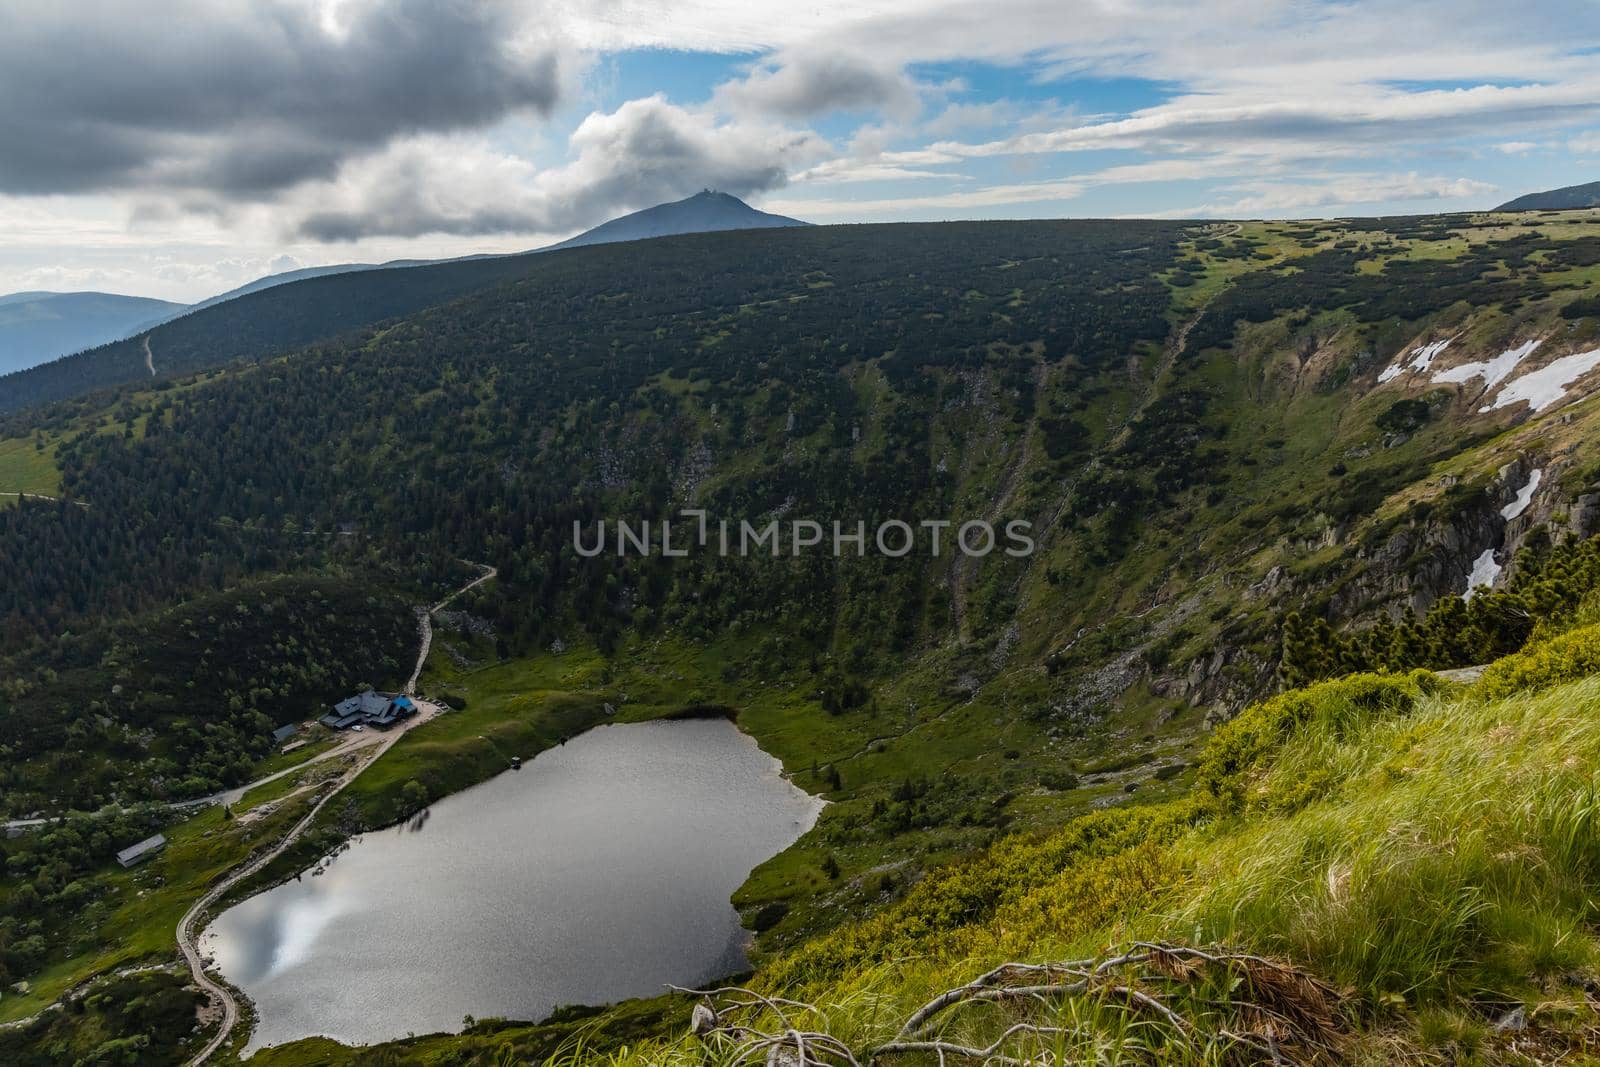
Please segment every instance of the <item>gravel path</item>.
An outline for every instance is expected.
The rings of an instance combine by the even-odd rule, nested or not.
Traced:
[[[279,857],[303,835],[325,806],[363,771],[383,756],[406,732],[428,721],[443,710],[439,705],[418,700],[419,713],[383,734],[369,734],[370,741],[348,743],[318,758],[348,753],[362,747],[372,747],[371,757],[357,759],[355,764],[273,848],[247,861],[218,882],[190,907],[177,926],[177,943],[196,984],[209,996],[211,1005],[221,1007],[221,1026],[208,1043],[189,1061],[191,1066],[201,1064],[228,1041],[239,1020],[239,1003],[231,988],[207,975],[205,961],[198,947],[198,926],[208,910],[234,886],[252,876]],[[497,575],[496,568],[478,564],[482,574],[433,606],[419,611],[419,654],[414,671],[404,690],[412,695],[432,644],[431,615],[454,599]]]

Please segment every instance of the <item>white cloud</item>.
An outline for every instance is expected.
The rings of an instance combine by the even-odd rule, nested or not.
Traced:
[[[1401,175],[1339,175],[1316,181],[1272,182],[1250,182],[1239,186],[1246,194],[1227,201],[1206,204],[1190,212],[1172,212],[1176,215],[1251,217],[1365,204],[1449,200],[1480,200],[1498,191],[1493,184],[1472,179],[1436,177],[1410,173]]]
[[[1380,203],[1481,199],[1497,191],[1492,184],[1465,178],[1446,178],[1405,174],[1397,175],[1330,175],[1272,182],[1252,180],[1234,186],[1244,194],[1229,200],[1169,210],[1136,212],[1132,217],[1254,217],[1331,207]],[[1141,182],[1199,179],[1214,176],[1213,167],[1204,161],[1161,161],[1155,163],[1112,168],[1054,181],[995,185],[976,190],[920,196],[847,201],[791,198],[772,202],[771,210],[814,217],[833,216],[870,217],[873,213],[940,212],[955,209],[975,210],[1075,200],[1095,188]]]
[[[803,217],[852,216],[912,212],[935,213],[953,210],[973,212],[1014,205],[1069,201],[1081,195],[1089,186],[1080,182],[1064,180],[1058,181],[1001,185],[972,190],[908,197],[878,198],[867,200],[838,201],[821,199],[792,199],[771,201],[766,207],[780,213],[797,214]]]
[[[759,114],[788,119],[805,119],[838,111],[884,113],[903,119],[912,118],[921,108],[921,88],[901,67],[865,56],[841,52],[802,52],[776,54],[753,67],[743,78],[718,85],[712,101],[717,108],[736,114]]]
[[[559,233],[590,226],[618,213],[693,194],[707,185],[742,197],[783,186],[791,173],[819,161],[830,149],[815,133],[762,122],[721,120],[708,111],[680,108],[659,95],[627,102],[613,112],[589,114],[570,137],[571,162],[549,169],[471,138],[420,137],[401,143],[383,154],[348,166],[333,184],[305,190],[296,227],[298,235],[324,241],[350,240],[374,235],[408,237],[424,234]]]
[[[294,0],[183,0],[159,23],[115,0],[57,0],[8,12],[0,63],[10,119],[0,118],[0,188],[28,189],[29,199],[0,198],[0,291],[17,278],[144,278],[163,293],[265,266],[285,251],[304,264],[527,247],[623,212],[712,185],[755,197],[785,189],[781,210],[817,218],[993,215],[1013,205],[1068,205],[1089,192],[1142,184],[1139,214],[1247,214],[1479,201],[1508,165],[1496,157],[1531,152],[1561,174],[1600,150],[1600,30],[1588,0],[1551,0],[1510,8],[1497,0],[1087,0],[811,0]],[[588,88],[605,105],[583,119],[574,80],[603,52],[672,48],[741,56],[740,74],[722,83],[617,103],[613,83]],[[1066,78],[1141,80],[1140,107],[1120,109]],[[995,99],[984,78],[946,78],[923,64],[998,64],[1006,98]],[[846,201],[839,189],[869,184],[881,198]],[[1148,186],[1182,181],[1196,188],[1177,192]]]
[[[876,181],[933,179],[963,181],[970,180],[967,176],[949,172],[910,168],[877,161],[865,162],[850,158],[838,158],[829,160],[796,174],[793,180],[798,183],[825,184]]]
[[[937,142],[929,149],[946,156],[962,158],[1116,150],[1193,152],[1223,148],[1267,154],[1284,151],[1361,155],[1417,146],[1418,140],[1490,134],[1499,129],[1524,129],[1530,123],[1568,123],[1600,112],[1600,76],[1559,86],[1483,86],[1467,89],[1414,92],[1372,86],[1337,99],[1307,95],[1267,98],[1252,92],[1225,96],[1189,94],[1116,120],[1087,123],[980,143]]]
[[[1593,7],[1584,0],[1549,0],[1513,8],[1492,0],[1346,0],[1334,5],[1291,0],[1098,0],[1065,6],[1058,0],[823,0],[798,5],[780,0],[565,0],[559,18],[563,33],[586,48],[602,51],[658,47],[736,53],[801,48],[846,50],[901,64],[965,59],[1046,64],[1045,76],[1096,74],[1148,78],[1204,88],[1313,86],[1392,81],[1557,81],[1593,68],[1592,58],[1580,54],[1585,41],[1594,44]]]

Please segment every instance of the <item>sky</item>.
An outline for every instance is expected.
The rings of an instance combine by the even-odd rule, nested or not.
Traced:
[[[524,250],[555,241],[623,213],[711,188],[817,223],[1056,217],[1323,217],[1485,209],[1527,191],[1600,180],[1600,4],[1589,0],[1082,0],[162,0],[0,0],[0,292],[97,290],[193,302],[272,272],[304,266]]]

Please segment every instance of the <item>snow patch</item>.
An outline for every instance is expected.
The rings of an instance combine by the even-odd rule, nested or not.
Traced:
[[[1533,496],[1542,481],[1542,469],[1535,469],[1531,473],[1526,484],[1519,489],[1514,500],[1501,509],[1501,516],[1507,520],[1512,520],[1524,513],[1530,504]]]
[[[1480,408],[1479,412],[1487,412],[1524,402],[1530,404],[1532,411],[1538,412],[1565,399],[1568,387],[1579,378],[1600,365],[1600,348],[1561,358],[1544,367],[1527,373],[1514,380],[1501,391],[1493,403]]]
[[[1467,579],[1467,589],[1462,595],[1463,600],[1470,601],[1479,588],[1492,586],[1502,570],[1501,564],[1496,561],[1494,549],[1490,548],[1485,550],[1475,561]]]
[[[1378,379],[1379,383],[1385,383],[1398,377],[1408,369],[1414,372],[1426,372],[1436,357],[1450,344],[1452,339],[1447,339],[1436,341],[1412,350],[1405,359],[1400,360],[1380,373]]]
[[[1438,355],[1450,344],[1452,339],[1444,339],[1421,347],[1414,352],[1411,367],[1414,371],[1423,372],[1427,371]]]
[[[1493,388],[1512,374],[1518,365],[1541,344],[1541,340],[1533,340],[1504,352],[1488,361],[1468,363],[1438,373],[1433,377],[1433,382],[1464,383],[1475,377],[1481,377],[1484,381],[1486,390]]]

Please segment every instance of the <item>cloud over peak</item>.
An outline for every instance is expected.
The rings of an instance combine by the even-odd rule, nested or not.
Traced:
[[[814,134],[756,121],[724,121],[707,111],[682,108],[657,95],[625,102],[613,112],[589,114],[570,137],[571,160],[561,167],[541,169],[523,159],[464,140],[448,143],[433,138],[409,140],[379,157],[352,165],[332,188],[317,191],[312,199],[321,206],[308,212],[298,225],[298,235],[316,240],[351,240],[376,235],[409,237],[431,232],[464,235],[506,232],[554,234],[594,225],[617,213],[687,196],[708,185],[741,197],[783,186],[792,171],[805,167],[829,151],[825,142]]]
[[[803,218],[865,220],[1065,214],[1140,215],[1486,208],[1508,191],[1593,181],[1600,125],[1600,35],[1589,0],[1554,0],[1510,9],[1496,0],[1098,0],[1064,11],[1059,0],[415,0],[169,0],[157,10],[120,0],[12,0],[0,21],[0,290],[22,287],[75,254],[82,270],[111,271],[133,261],[162,295],[207,295],[170,263],[204,259],[187,277],[213,277],[222,258],[264,263],[287,250],[306,264],[520,249],[710,185],[746,197],[786,190],[777,209]]]

